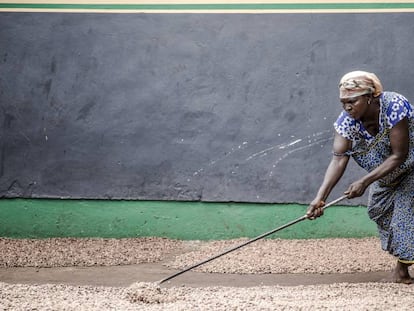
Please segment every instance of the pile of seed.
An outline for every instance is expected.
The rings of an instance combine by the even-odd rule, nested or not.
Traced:
[[[400,284],[368,283],[350,284],[346,283],[326,285],[283,287],[284,286],[265,286],[245,288],[227,287],[209,287],[205,288],[173,287],[161,293],[164,297],[153,299],[140,298],[132,294],[130,288],[54,285],[11,285],[0,282],[0,309],[17,311],[24,310],[82,310],[94,311],[119,310],[127,311],[131,310],[152,311],[187,310],[210,311],[240,310],[247,311],[288,310],[348,310],[352,311],[367,310],[388,310],[411,311],[414,307],[414,287]]]
[[[126,265],[150,262],[157,262],[165,258],[168,254],[181,248],[182,242],[175,240],[153,237],[143,238],[109,239],[93,238],[60,238],[38,239],[16,239],[0,238],[0,267],[54,267],[77,266],[103,266]]]
[[[164,303],[173,302],[179,300],[178,292],[174,289],[161,287],[158,283],[142,282],[138,282],[131,285],[126,292],[126,296],[128,300],[132,302],[155,303]]]
[[[389,271],[395,266],[396,260],[386,252],[381,250],[379,238],[364,238],[362,239],[325,239],[293,240],[271,239],[260,240],[246,246],[212,261],[195,269],[195,271],[224,273],[254,274],[265,273],[343,273]],[[196,248],[194,242],[191,242],[192,250],[177,256],[174,261],[168,263],[168,266],[179,270],[204,260],[246,242],[246,239],[200,242]]]
[[[0,282],[0,310],[86,310],[90,311],[123,310],[141,310],[145,311],[178,310],[220,311],[229,310],[408,310],[414,309],[414,285],[408,285],[388,283],[339,283],[327,285],[297,286],[221,287],[216,286],[200,288],[159,286],[158,283],[135,283],[128,287],[110,287],[76,286],[57,284],[31,285],[19,284],[9,284]],[[114,239],[73,239],[17,240],[0,238],[0,268],[31,266],[38,267],[114,265],[162,261],[179,270],[247,241],[244,239],[217,241],[180,241],[158,238]],[[226,255],[198,268],[201,271],[223,273],[311,273],[386,271],[391,270],[396,260],[381,250],[378,238],[359,239],[281,240],[261,240]]]
[[[214,241],[181,241],[162,238],[149,237],[143,238],[109,239],[87,238],[16,239],[0,238],[0,267],[57,267],[80,266],[103,266],[126,265],[163,261],[166,266],[180,270],[214,256],[224,251],[246,242],[246,239],[241,239]],[[373,237],[357,239],[320,239],[298,240],[266,239],[257,241],[199,267],[194,271],[225,273],[253,274],[264,273],[342,273],[388,271],[392,269],[396,259],[381,250],[379,239]]]

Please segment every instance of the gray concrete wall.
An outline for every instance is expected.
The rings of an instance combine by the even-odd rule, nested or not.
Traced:
[[[414,15],[406,13],[357,14],[131,14],[0,13],[0,197],[137,199],[146,200],[186,200],[256,202],[308,202],[314,196],[330,158],[333,131],[332,124],[341,109],[338,99],[337,84],[342,74],[357,69],[373,71],[381,78],[386,89],[400,92],[414,102],[413,73],[410,68],[414,61],[413,45]],[[353,164],[332,196],[340,194],[353,179],[364,173]],[[366,203],[364,197],[351,203]]]

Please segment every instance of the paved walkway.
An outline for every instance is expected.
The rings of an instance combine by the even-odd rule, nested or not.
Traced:
[[[165,278],[177,272],[177,270],[172,270],[162,265],[162,263],[147,263],[135,265],[102,267],[69,267],[47,268],[0,268],[0,281],[10,283],[24,283],[33,284],[58,283],[74,285],[115,286],[125,287],[135,282],[156,282]],[[163,286],[179,286],[183,285],[195,287],[220,286],[245,287],[267,285],[280,285],[284,286],[307,285],[326,284],[346,282],[350,283],[373,282],[377,282],[386,277],[390,272],[376,272],[344,274],[259,274],[251,275],[208,273],[188,271],[167,282],[163,283]]]

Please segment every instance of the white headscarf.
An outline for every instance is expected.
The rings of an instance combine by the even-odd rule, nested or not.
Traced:
[[[383,88],[381,83],[377,76],[373,73],[368,72],[364,71],[353,71],[346,74],[341,78],[339,86],[340,94],[340,98],[347,98],[354,97],[367,94],[371,94],[375,97],[379,96],[383,92]]]

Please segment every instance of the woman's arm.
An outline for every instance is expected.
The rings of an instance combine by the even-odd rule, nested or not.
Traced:
[[[384,162],[372,171],[350,185],[348,189],[345,193],[349,198],[358,197],[362,195],[370,184],[388,174],[404,162],[408,154],[409,146],[409,137],[408,122],[407,118],[404,118],[393,127],[390,132],[390,140],[392,153]]]
[[[310,204],[308,208],[307,215],[309,219],[315,219],[323,214],[323,208],[324,202],[334,187],[340,179],[345,171],[349,160],[349,156],[345,154],[351,147],[351,142],[337,133],[335,132],[333,147],[333,156],[329,164],[327,169],[322,183],[319,189],[315,198]]]

